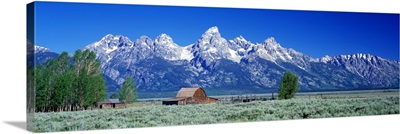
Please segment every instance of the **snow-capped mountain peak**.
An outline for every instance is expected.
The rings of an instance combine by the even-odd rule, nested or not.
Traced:
[[[160,35],[156,37],[154,42],[157,44],[162,44],[163,45],[168,44],[172,44],[173,42],[172,38],[168,35],[164,33],[160,34]]]
[[[134,44],[129,40],[130,39],[121,35],[117,35],[107,34],[107,35],[103,37],[100,41],[95,42],[85,47],[84,49],[89,49],[93,51],[103,52],[108,54],[116,50],[123,45],[128,46]]]
[[[207,34],[219,34],[219,30],[217,26],[214,26],[210,28],[204,33]]]
[[[263,42],[270,43],[277,43],[274,37],[270,37],[268,38]]]
[[[153,43],[152,39],[149,37],[145,35],[141,35],[143,36],[140,36],[140,38],[136,40],[136,43],[141,44],[149,45]]]
[[[282,48],[280,44],[276,41],[274,37],[271,37],[267,38],[264,42],[264,44],[268,45],[267,46],[267,48],[272,49],[278,49]]]
[[[206,63],[201,65],[207,67],[209,66],[217,60],[222,59],[226,59],[239,63],[242,57],[240,56],[239,55],[237,51],[234,47],[230,48],[229,44],[226,39],[223,38],[219,32],[218,28],[216,27],[210,27],[202,36],[193,46],[191,50],[191,53],[193,53],[194,57],[202,60],[195,62],[203,62],[202,59]],[[198,63],[194,63],[197,65],[195,66],[199,66],[202,64]]]
[[[221,41],[225,40],[226,42],[226,40],[222,38],[220,33],[219,32],[218,28],[215,26],[210,28],[206,31],[204,31],[206,32],[202,34],[201,39],[203,41],[210,41],[208,42],[215,41]]]
[[[283,61],[288,62],[288,60],[291,60],[292,58],[289,53],[289,50],[280,46],[273,37],[269,37],[261,44],[257,44],[256,54],[260,57],[267,60],[274,62],[279,59]]]
[[[239,50],[238,51],[243,51],[248,49],[252,46],[254,46],[254,44],[247,40],[242,36],[240,34],[240,36],[235,38],[232,40],[230,40],[230,44],[231,48],[239,47],[238,48]],[[244,50],[241,50],[239,49],[243,49]]]
[[[27,63],[31,65],[38,65],[46,63],[49,59],[57,58],[58,56],[58,54],[54,52],[53,52],[48,48],[40,46],[35,45],[28,41],[27,53],[28,57],[27,58]]]
[[[331,60],[332,60],[332,57],[331,57],[327,55],[326,55],[320,59],[320,62],[322,62],[326,63]]]
[[[106,40],[110,40],[115,36],[111,34],[108,34],[104,36],[101,40],[101,41]]]
[[[121,42],[129,40],[127,37],[120,35],[106,34],[108,35],[106,35],[99,41],[97,42],[104,42],[109,43],[114,41]]]
[[[183,48],[176,44],[170,36],[164,33],[158,36],[157,36],[154,42],[155,47],[154,50],[155,55],[156,55],[159,57],[161,57],[167,60],[173,61],[180,60],[190,60],[194,57],[193,56],[188,49]]]
[[[41,52],[42,53],[46,52],[50,52],[52,51],[48,48],[40,46],[36,46],[35,44],[34,49],[35,53]]]
[[[251,42],[246,40],[243,36],[241,36],[241,35],[237,37],[232,40],[229,40],[230,43],[233,44],[241,45],[246,44],[250,44]]]
[[[242,42],[247,42],[247,41],[241,34],[240,36],[235,38],[234,40],[236,40]]]

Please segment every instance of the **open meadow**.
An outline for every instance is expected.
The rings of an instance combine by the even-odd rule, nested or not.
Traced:
[[[322,118],[357,116],[399,114],[399,91],[393,92],[365,93],[360,94],[340,95],[323,95],[322,99],[316,96],[312,97],[306,95],[288,100],[280,100],[258,101],[244,103],[222,104],[186,105],[180,105],[164,106],[159,103],[152,105],[140,106],[140,102],[123,109],[109,109],[66,112],[35,113],[35,132],[49,132],[60,131],[83,130],[126,128],[161,126],[186,125],[201,124],[227,123],[256,121],[267,121],[297,119]]]

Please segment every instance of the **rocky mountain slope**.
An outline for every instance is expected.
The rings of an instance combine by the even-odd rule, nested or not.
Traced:
[[[201,87],[211,90],[258,90],[273,91],[278,88],[280,79],[286,71],[291,71],[300,77],[300,85],[302,91],[313,90],[348,89],[369,88],[387,88],[399,86],[399,61],[395,61],[381,58],[370,54],[364,54],[342,55],[330,57],[328,56],[317,59],[315,59],[307,55],[289,48],[283,48],[273,37],[267,38],[263,43],[253,43],[240,36],[228,41],[222,37],[217,27],[211,27],[196,41],[192,44],[183,47],[175,43],[171,37],[164,33],[157,36],[154,40],[146,36],[141,36],[140,38],[133,41],[128,38],[121,35],[107,35],[100,40],[93,43],[83,48],[94,51],[97,55],[104,73],[108,78],[109,83],[116,83],[111,87],[117,87],[124,82],[127,77],[134,77],[139,91],[153,92],[168,91],[176,91],[183,87]],[[38,49],[36,53],[44,53],[46,49]]]

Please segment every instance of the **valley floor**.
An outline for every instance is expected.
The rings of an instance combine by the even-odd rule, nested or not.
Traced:
[[[339,117],[376,115],[395,114],[399,114],[399,92],[382,93],[374,96],[373,95],[361,97],[357,96],[350,97],[326,96],[326,98],[310,97],[298,97],[294,99],[285,100],[258,101],[246,103],[224,104],[188,105],[179,105],[167,106],[159,105],[137,106],[121,109],[113,109],[84,111],[49,113],[35,113],[35,132],[42,132],[85,130],[124,128],[183,125],[204,124],[227,123],[255,121],[289,120],[294,119],[324,118]]]

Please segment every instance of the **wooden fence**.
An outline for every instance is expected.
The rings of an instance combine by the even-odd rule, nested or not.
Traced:
[[[275,97],[273,93],[270,95],[257,95],[253,94],[247,95],[239,95],[235,96],[221,97],[215,97],[218,98],[217,104],[223,104],[240,103],[246,102],[259,101],[264,101],[273,100],[277,99],[276,96]]]

